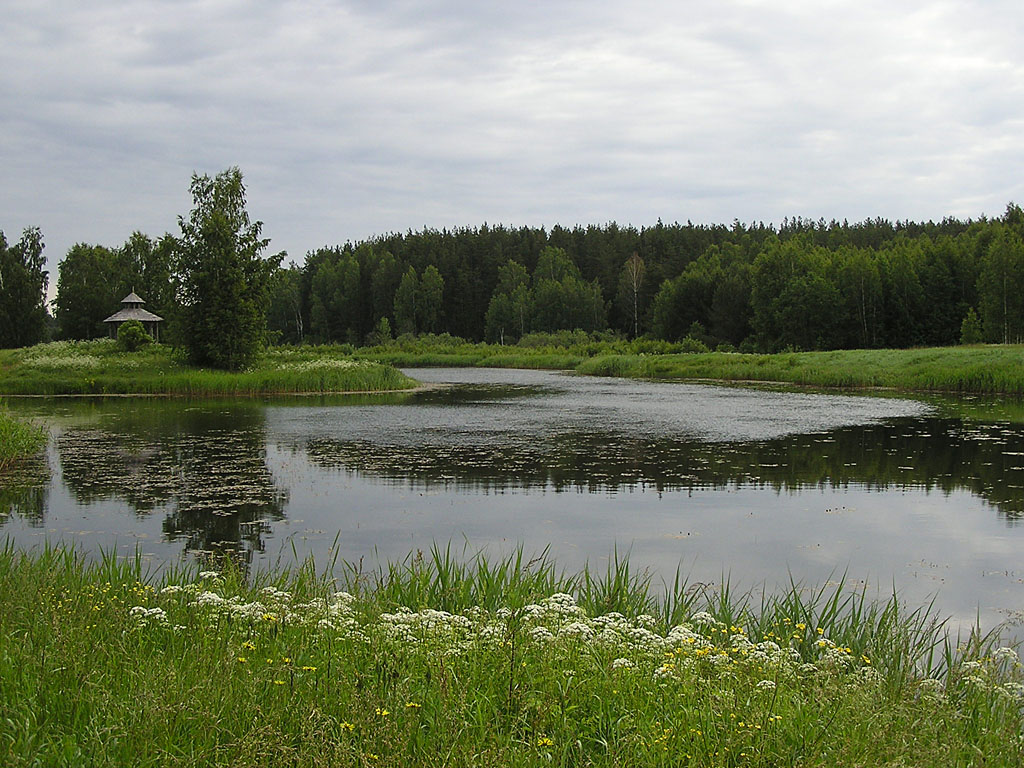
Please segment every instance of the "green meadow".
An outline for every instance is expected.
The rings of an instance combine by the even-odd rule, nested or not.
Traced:
[[[269,349],[253,369],[231,372],[188,366],[169,346],[147,345],[134,352],[125,352],[112,339],[80,342],[64,341],[38,345],[26,348],[0,351],[0,395],[103,395],[126,394],[198,396],[387,391],[412,388],[417,384],[392,367],[366,360],[354,360],[340,348],[282,347]]]
[[[151,579],[137,560],[89,559],[60,547],[20,552],[10,545],[0,551],[0,762],[7,766],[480,766],[917,766],[1020,765],[1023,758],[1021,666],[1015,649],[990,636],[952,637],[928,609],[906,610],[895,597],[875,602],[841,584],[816,591],[794,585],[776,595],[674,584],[660,589],[623,559],[614,559],[605,569],[565,575],[547,558],[459,556],[440,548],[366,571],[354,563],[336,563],[321,573],[313,564],[249,577],[230,567],[207,571],[184,567]]]

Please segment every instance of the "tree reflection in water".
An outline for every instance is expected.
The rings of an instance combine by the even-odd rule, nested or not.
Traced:
[[[10,468],[0,475],[0,526],[10,518],[16,516],[26,521],[30,527],[38,528],[43,525],[49,494],[50,467],[46,454],[41,454]]]
[[[921,488],[949,493],[964,489],[987,501],[1011,525],[1024,518],[1024,428],[969,424],[958,419],[902,418],[886,422],[753,442],[706,442],[665,438],[639,439],[626,434],[603,431],[567,431],[550,435],[495,433],[404,443],[315,439],[293,445],[293,450],[304,452],[319,466],[344,468],[395,481],[411,481],[427,486],[450,486],[497,491],[511,487],[552,487],[557,490],[612,491],[640,486],[661,491],[765,486],[778,492],[856,484],[872,489]]]
[[[287,493],[276,485],[266,463],[266,431],[263,404],[245,404],[235,401],[228,407],[214,403],[198,405],[181,402],[133,404],[110,414],[101,426],[69,429],[56,439],[63,481],[79,504],[105,500],[123,500],[138,516],[164,511],[163,533],[169,540],[182,541],[187,550],[207,557],[225,554],[247,565],[255,552],[263,552],[268,521],[283,519]]]

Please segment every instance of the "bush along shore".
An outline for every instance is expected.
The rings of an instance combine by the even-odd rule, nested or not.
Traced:
[[[44,446],[46,442],[46,432],[43,428],[12,418],[0,402],[0,473],[16,463],[37,454]]]
[[[368,360],[354,360],[340,348],[282,347],[268,350],[253,369],[234,372],[192,367],[186,364],[167,346],[149,344],[129,353],[111,339],[80,342],[56,342],[0,352],[0,394],[20,395],[123,394],[202,396],[395,391],[415,387],[416,382],[389,365]]]
[[[457,558],[440,548],[363,574],[357,566],[334,566],[332,580],[311,565],[245,577],[237,570],[172,570],[157,580],[146,578],[138,561],[84,560],[78,552],[52,548],[25,553],[9,545],[0,552],[0,759],[7,766],[51,765],[398,766],[554,765],[707,766],[1020,765],[1023,758],[1020,668],[1016,650],[976,634],[957,643],[926,610],[906,611],[894,600],[876,604],[842,588],[810,592],[795,587],[774,597],[739,596],[726,587],[704,592],[679,583],[655,601],[649,580],[618,559],[603,573],[560,574],[549,560]]]
[[[1024,394],[1024,345],[981,345],[929,348],[820,351],[755,354],[710,350],[699,340],[688,338],[678,343],[641,339],[632,341],[614,340],[577,331],[528,335],[516,345],[506,346],[469,342],[450,336],[403,337],[386,344],[353,350],[357,356],[404,366],[465,366],[562,369],[590,375],[673,380],[705,380],[793,385],[845,389],[883,388],[908,391],[977,394]]]

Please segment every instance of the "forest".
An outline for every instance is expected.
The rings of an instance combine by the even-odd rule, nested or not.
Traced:
[[[1024,210],[1011,202],[1001,217],[921,223],[875,219],[858,223],[787,218],[781,225],[665,223],[639,228],[614,224],[544,228],[492,226],[399,233],[310,250],[302,263],[276,267],[268,282],[267,339],[275,343],[380,343],[406,334],[448,334],[469,340],[513,344],[527,334],[580,329],[600,337],[698,340],[712,349],[754,351],[895,348],[981,342],[1016,343],[1024,340]],[[59,265],[53,319],[45,323],[41,234],[28,229],[21,242],[11,245],[0,235],[0,347],[22,346],[47,338],[83,339],[104,335],[103,320],[133,288],[147,301],[147,308],[169,319],[167,338],[174,340],[175,274],[179,240],[169,233],[155,239],[136,231],[122,246],[79,243],[71,248]]]

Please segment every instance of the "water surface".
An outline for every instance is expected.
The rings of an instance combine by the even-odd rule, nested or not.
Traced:
[[[45,461],[3,481],[0,491],[0,532],[26,547],[46,539],[74,542],[93,552],[103,548],[142,552],[155,566],[225,550],[257,569],[311,554],[325,563],[335,547],[343,559],[399,558],[438,542],[502,552],[522,543],[529,552],[546,548],[570,571],[588,562],[602,566],[615,549],[671,580],[678,566],[693,581],[717,582],[725,575],[740,586],[773,588],[792,579],[816,585],[841,577],[886,596],[894,587],[912,604],[934,597],[941,612],[969,622],[980,613],[989,625],[1024,608],[1024,572],[1017,564],[1024,528],[1024,429],[1008,422],[964,420],[930,404],[906,399],[831,395],[570,376],[553,372],[476,369],[416,369],[412,376],[444,386],[402,395],[260,400],[86,399],[11,400],[12,409],[47,421],[52,434]]]

